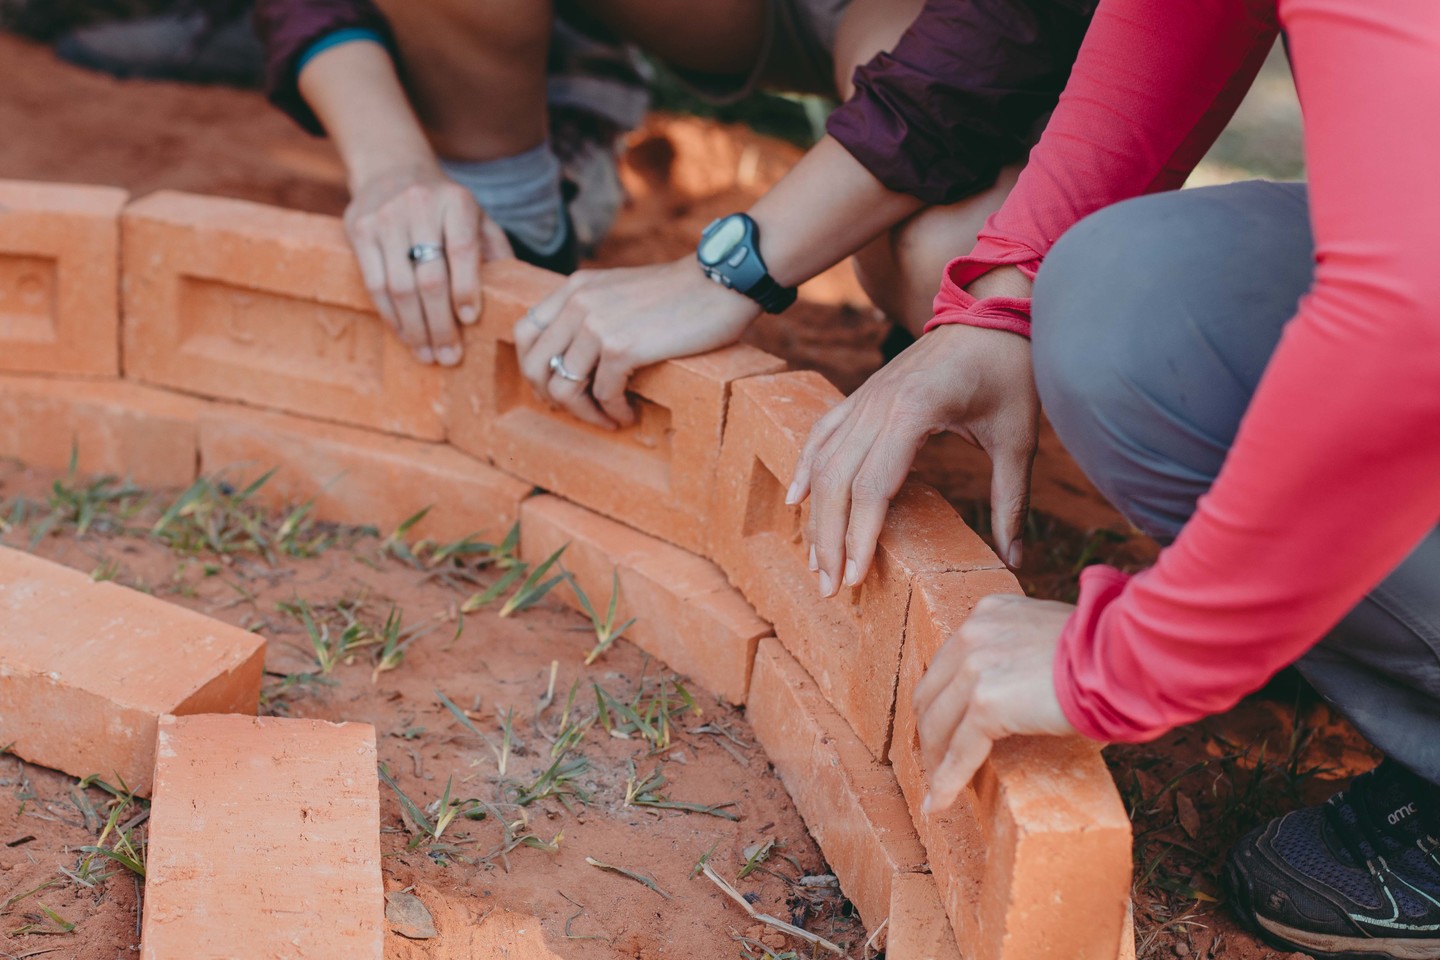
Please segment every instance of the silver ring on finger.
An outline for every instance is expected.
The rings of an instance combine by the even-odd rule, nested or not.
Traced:
[[[412,265],[417,265],[440,259],[444,254],[444,247],[438,244],[418,243],[409,248],[407,255]]]
[[[549,367],[552,372],[568,382],[577,383],[581,383],[586,381],[586,377],[576,375],[567,368],[564,363],[563,354],[557,353],[549,360]]]

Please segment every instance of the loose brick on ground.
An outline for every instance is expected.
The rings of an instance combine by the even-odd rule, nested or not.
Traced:
[[[209,715],[161,719],[154,796],[150,814],[141,954],[145,960],[208,960],[241,956],[252,960],[379,960],[383,956],[384,916],[375,730],[370,724],[298,719]]]
[[[924,869],[925,857],[892,770],[875,760],[845,722],[826,701],[818,685],[776,640],[768,637],[759,644],[746,712],[756,735],[841,884],[841,889],[857,908],[868,929],[875,929],[890,912],[894,877]]]
[[[131,205],[122,217],[125,269],[124,318],[124,376],[202,395],[430,440],[444,439],[444,377],[439,368],[420,364],[374,311],[339,219],[279,209],[243,201],[160,191]]]
[[[999,742],[973,783],[950,810],[924,817],[920,812],[926,786],[913,709],[913,691],[934,656],[982,597],[996,593],[1019,593],[1019,586],[1007,570],[987,570],[924,576],[915,585],[901,668],[891,760],[964,955],[973,960],[1111,960],[1121,954],[1131,876],[1131,831],[1126,812],[1096,745],[1078,738],[1011,738]]]
[[[374,525],[385,536],[424,507],[432,508],[408,535],[413,538],[429,537],[445,543],[474,533],[499,541],[519,517],[519,505],[531,491],[530,485],[443,444],[430,443],[291,416],[216,403],[199,422],[200,467],[205,475],[221,475],[237,486],[245,486],[270,470],[276,470],[256,496],[275,509],[313,501],[316,517],[337,522]]]
[[[843,588],[835,598],[821,599],[816,575],[808,570],[808,548],[803,536],[809,507],[788,507],[783,501],[810,427],[840,398],[838,392],[816,373],[798,372],[748,379],[735,386],[716,483],[711,536],[712,555],[762,616],[773,624],[778,638],[813,676],[823,692],[877,759],[886,756],[903,633],[913,578],[928,572],[998,567],[1002,564],[934,489],[908,482],[891,505],[870,572],[857,588]]]
[[[886,955],[902,960],[961,960],[961,954],[938,892],[934,877],[924,873],[904,873],[896,875],[893,881],[889,922],[886,932]]]
[[[265,644],[263,638],[110,582],[94,582],[86,574],[13,550],[0,548],[0,738],[19,757],[78,776],[96,774],[111,784],[123,783],[148,796],[154,766],[156,727],[160,715],[226,712],[254,714],[258,706]]]
[[[583,589],[598,613],[605,616],[617,572],[621,591],[616,624],[637,618],[624,637],[732,704],[744,703],[757,643],[772,631],[712,562],[557,497],[543,496],[528,500],[522,508],[521,555],[528,563],[537,563],[568,542],[561,561]],[[555,594],[579,610],[575,592],[565,586]],[[590,633],[579,637],[577,645],[594,642]]]
[[[124,189],[0,180],[0,371],[81,376],[118,376],[120,371],[119,279],[120,213],[129,196]]]
[[[515,261],[487,266],[482,322],[467,332],[466,359],[458,374],[450,378],[449,437],[456,446],[554,493],[696,553],[705,554],[707,524],[716,466],[732,383],[783,369],[783,361],[748,346],[733,346],[708,354],[664,362],[638,372],[629,387],[639,415],[636,426],[616,432],[601,430],[536,400],[518,368],[512,328],[525,311],[564,280]]]
[[[110,474],[149,488],[185,487],[195,479],[198,460],[196,423],[207,402],[166,391],[119,381],[0,375],[0,455],[15,457],[28,465],[62,472],[68,469],[73,452],[79,474]]]

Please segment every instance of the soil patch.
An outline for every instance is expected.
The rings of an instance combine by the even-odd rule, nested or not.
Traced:
[[[684,683],[623,639],[587,668],[583,660],[596,641],[589,623],[551,597],[509,619],[496,615],[501,599],[462,616],[461,605],[503,575],[495,564],[478,569],[474,554],[440,564],[409,561],[386,533],[306,526],[286,542],[274,517],[263,528],[278,546],[271,562],[234,539],[229,553],[163,543],[147,534],[167,500],[98,499],[81,484],[60,484],[66,495],[53,498],[53,479],[11,465],[3,472],[4,514],[12,523],[2,542],[38,554],[260,633],[270,641],[262,713],[375,724],[381,759],[397,789],[381,785],[385,890],[413,893],[429,912],[438,935],[430,940],[388,936],[386,957],[434,960],[496,955],[501,944],[534,958],[685,958],[741,955],[734,934],[783,947],[785,938],[758,928],[710,882],[690,876],[702,855],[763,911],[857,949],[865,937],[741,714]],[[0,911],[0,955],[121,958],[138,949],[139,878],[105,859],[84,865],[112,799],[102,788],[7,757],[0,761],[0,893],[15,900]],[[447,787],[460,812],[437,841],[426,838],[401,793],[433,824]],[[625,727],[620,707],[637,703],[657,727],[666,716],[668,746]],[[384,624],[395,616],[404,657],[382,671]],[[649,877],[665,895],[588,863],[587,857]],[[95,504],[97,516],[80,536],[76,502]],[[756,847],[775,843],[744,880],[737,879]],[[308,617],[330,642],[322,658],[304,621]],[[347,650],[342,639],[353,622],[370,636]],[[610,716],[597,720],[597,686],[610,701]]]

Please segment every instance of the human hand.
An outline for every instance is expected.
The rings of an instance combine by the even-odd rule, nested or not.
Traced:
[[[950,430],[985,451],[992,461],[991,501],[994,536],[1001,557],[1014,568],[1022,562],[1021,533],[1029,502],[1030,471],[1037,442],[1039,401],[1035,389],[1029,340],[1004,331],[951,324],[930,331],[874,375],[864,385],[815,424],[803,450],[786,501],[793,504],[811,497],[808,537],[811,547],[811,569],[819,571],[821,594],[832,597],[843,583],[851,587],[861,582],[868,571],[889,504],[904,482],[919,448],[930,435]]]
[[[997,740],[1010,735],[1069,735],[1075,732],[1061,708],[1054,688],[1053,665],[1058,640],[1074,608],[1070,605],[1012,595],[992,595],[981,599],[965,622],[942,647],[914,692],[914,710],[924,763],[929,775],[929,787],[922,809],[927,813],[948,808],[977,772]]]
[[[514,333],[521,371],[539,395],[562,406],[581,419],[608,429],[635,422],[625,391],[631,376],[637,369],[667,359],[705,352],[735,342],[761,310],[753,301],[706,278],[692,257],[671,263],[634,268],[576,272],[561,289],[534,306],[516,325]],[[562,357],[562,369],[574,379],[568,379],[550,366],[554,357]]]
[[[376,308],[421,362],[454,366],[460,362],[462,349],[456,320],[469,325],[478,319],[481,306],[480,261],[510,258],[513,254],[502,228],[485,216],[468,190],[449,180],[434,164],[418,163],[389,170],[357,186],[345,215],[345,226]],[[444,254],[431,260],[412,262],[408,253],[419,244],[437,246]]]

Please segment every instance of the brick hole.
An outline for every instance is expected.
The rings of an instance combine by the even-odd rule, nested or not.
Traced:
[[[0,259],[0,336],[7,340],[37,343],[55,343],[57,339],[55,325],[58,264],[54,258],[27,256],[6,256]]]
[[[774,534],[790,542],[798,542],[800,535],[800,507],[785,505],[785,487],[757,456],[752,463],[747,491],[742,536],[748,538],[764,533]]]

